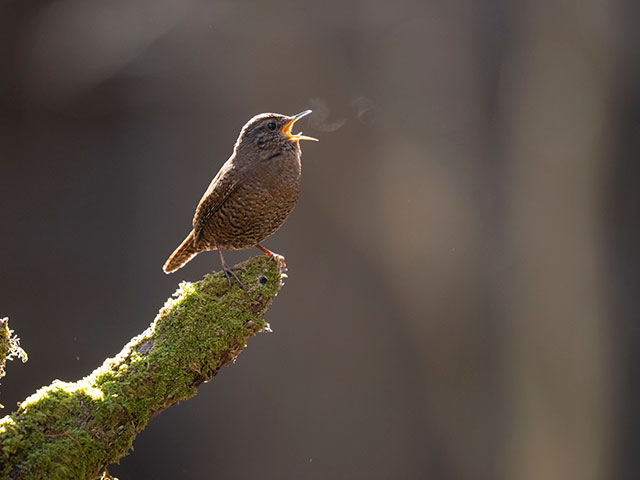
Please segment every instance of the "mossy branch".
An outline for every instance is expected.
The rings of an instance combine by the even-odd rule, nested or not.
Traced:
[[[237,272],[246,288],[241,288],[235,281],[230,288],[223,274],[208,275],[196,283],[182,283],[174,296],[168,300],[148,329],[131,340],[116,357],[108,359],[90,375],[72,384],[57,380],[33,394],[20,404],[18,410],[0,420],[0,479],[97,479],[106,467],[127,454],[136,435],[145,428],[149,420],[168,407],[195,395],[198,386],[214,377],[220,368],[233,362],[243,349],[248,338],[269,327],[262,317],[281,286],[281,274],[279,264],[264,257],[255,257],[240,265],[244,269]]]

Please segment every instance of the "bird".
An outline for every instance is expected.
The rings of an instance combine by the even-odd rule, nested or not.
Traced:
[[[310,109],[292,116],[275,113],[262,113],[251,118],[243,127],[234,146],[233,153],[220,169],[199,201],[192,223],[192,230],[166,261],[163,267],[165,274],[173,273],[201,252],[218,250],[223,272],[231,286],[231,276],[242,286],[242,282],[224,260],[222,250],[238,250],[256,247],[285,267],[284,258],[259,244],[279,229],[293,210],[299,197],[301,182],[301,140],[319,141],[306,135],[290,133],[293,125],[302,118],[310,114]]]

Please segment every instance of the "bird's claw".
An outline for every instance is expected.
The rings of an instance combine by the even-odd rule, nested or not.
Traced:
[[[284,256],[278,254],[273,252],[266,248],[258,244],[257,243],[256,247],[260,250],[268,257],[273,260],[278,262],[282,273],[287,270],[286,264]]]
[[[231,287],[232,281],[231,282],[231,277],[235,278],[235,279],[242,288],[244,288],[244,285],[234,271],[235,270],[243,270],[245,269],[240,267],[236,268],[230,268],[225,266],[224,265],[223,270],[228,281],[230,287]]]
[[[269,257],[273,260],[278,262],[280,266],[282,272],[284,272],[288,270],[286,265],[285,258],[284,256],[274,253]]]

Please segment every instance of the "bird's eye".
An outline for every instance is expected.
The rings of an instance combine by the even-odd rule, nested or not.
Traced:
[[[269,122],[267,125],[267,127],[271,130],[275,130],[276,128],[276,124],[273,122]]]

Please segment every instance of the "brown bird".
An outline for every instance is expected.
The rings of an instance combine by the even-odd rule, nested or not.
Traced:
[[[318,140],[311,137],[291,133],[291,128],[297,120],[311,113],[310,109],[293,116],[289,116],[273,113],[263,113],[252,118],[242,129],[231,156],[221,168],[200,200],[193,219],[193,230],[167,260],[162,269],[168,274],[179,269],[198,253],[211,250],[219,250],[222,267],[229,282],[231,275],[242,285],[236,274],[227,265],[222,254],[222,249],[245,249],[255,246],[284,266],[284,258],[258,244],[278,230],[292,211],[298,199],[301,181],[301,155],[300,140]]]

